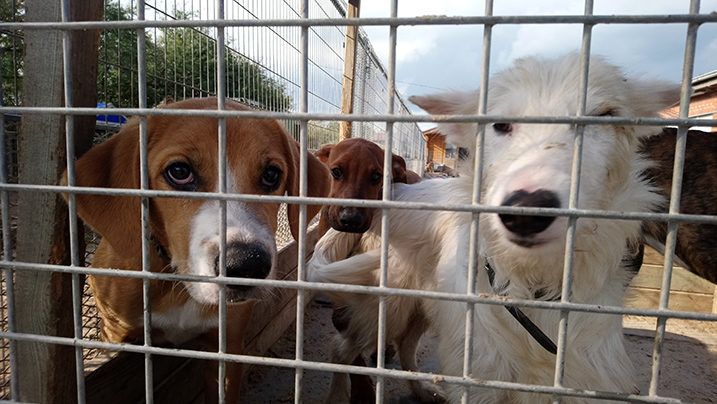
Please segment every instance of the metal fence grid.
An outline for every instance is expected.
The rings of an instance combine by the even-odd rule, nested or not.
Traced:
[[[396,1],[393,1],[391,17],[339,21],[336,16],[318,14],[313,2],[304,0],[294,9],[302,11],[292,16],[275,15],[229,20],[231,12],[213,14],[200,20],[145,20],[141,18],[130,21],[94,23],[1,23],[1,30],[41,30],[64,29],[67,44],[67,30],[88,28],[125,29],[144,27],[148,30],[196,27],[213,27],[228,32],[235,28],[263,27],[299,31],[300,70],[296,77],[298,105],[291,111],[257,111],[253,112],[154,110],[139,96],[138,109],[123,106],[114,113],[129,115],[187,115],[225,118],[252,116],[300,122],[299,138],[305,153],[310,133],[307,123],[348,120],[358,123],[386,122],[385,142],[387,149],[400,141],[393,138],[400,132],[400,124],[435,121],[431,117],[399,115],[394,103],[395,94],[388,93],[385,111],[373,115],[364,110],[348,117],[320,109],[322,101],[310,102],[311,68],[308,60],[312,31],[343,25],[390,25],[392,43],[386,77],[389,89],[395,81],[395,38],[397,27],[403,25],[452,24],[483,24],[486,28],[483,56],[483,71],[487,73],[490,47],[490,27],[501,24],[544,23],[584,24],[583,41],[589,44],[593,25],[634,23],[649,24],[681,23],[689,25],[686,51],[680,119],[633,119],[611,118],[615,124],[633,125],[678,126],[683,135],[692,124],[686,117],[694,54],[694,42],[699,24],[717,23],[715,14],[699,14],[699,1],[693,0],[690,13],[682,15],[632,16],[612,16],[592,15],[592,2],[587,0],[585,15],[565,16],[492,16],[492,3],[488,1],[485,16],[467,17],[396,18]],[[427,291],[398,290],[357,286],[246,279],[238,280],[219,277],[213,282],[221,284],[263,285],[298,290],[296,359],[279,359],[179,350],[170,353],[179,356],[296,368],[296,402],[301,401],[301,377],[303,370],[351,371],[379,377],[378,387],[382,377],[392,377],[432,381],[436,376],[431,374],[399,372],[385,369],[381,364],[376,368],[348,368],[338,365],[305,361],[302,356],[303,335],[304,291],[314,290],[358,292],[381,296],[398,295],[482,304],[503,305],[502,299],[472,295],[460,295]],[[577,217],[668,221],[670,225],[664,281],[659,310],[596,306],[575,303],[516,301],[515,306],[588,312],[658,317],[656,353],[652,384],[657,384],[660,366],[660,341],[664,338],[666,318],[717,321],[717,315],[667,310],[667,303],[674,252],[676,224],[687,221],[717,224],[717,217],[678,214],[676,206],[671,205],[669,214],[628,213],[562,209],[549,212],[570,217],[573,223]],[[186,194],[175,191],[87,189],[76,187],[71,192],[152,197],[166,197],[271,202],[312,203],[410,209],[441,210],[481,213],[512,212],[522,214],[545,213],[538,209],[511,210],[479,205],[441,206],[429,203],[397,203],[389,201],[328,200],[304,197],[261,197],[223,193],[211,194]],[[164,349],[146,345],[121,345],[90,340],[21,334],[11,329],[0,334],[11,347],[15,340],[36,341],[75,346],[77,350],[102,348],[150,354],[167,353]],[[467,376],[442,376],[443,381],[468,386],[480,386],[503,389],[528,389],[556,395],[604,397],[615,400],[620,399],[603,393],[546,386],[531,386],[493,381],[478,381]],[[117,275],[119,271],[13,262],[8,241],[10,233],[8,220],[3,220],[4,256],[0,264],[7,274],[14,270],[54,271],[75,274],[107,274]],[[537,123],[594,124],[597,119],[589,117],[529,117],[472,115],[451,117],[447,121],[488,123],[497,121]],[[5,114],[30,114],[59,113],[68,116],[98,113],[92,108],[32,107],[7,106],[2,108]],[[5,176],[0,186],[3,202],[3,218],[7,219],[8,201],[11,194],[18,191],[36,191],[65,192],[66,188],[48,185],[10,184]],[[178,281],[197,280],[189,276],[120,271],[123,276],[145,279],[164,279]],[[556,374],[562,374],[566,328],[564,323],[560,333]],[[650,396],[628,397],[632,402],[682,402],[678,399],[659,397],[652,391]],[[150,59],[149,53],[138,58],[136,74],[142,76]],[[82,361],[77,371],[78,400],[83,403]],[[305,249],[300,245],[298,262],[300,280],[304,273]],[[13,312],[12,298],[3,298],[3,310]],[[218,57],[217,72],[227,72],[226,60]],[[138,94],[147,94],[143,80],[139,80]],[[678,142],[677,155],[684,155],[685,142]],[[191,91],[204,91],[204,84],[194,83]],[[676,172],[681,174],[683,162],[679,157],[676,161]],[[220,34],[216,40],[221,47],[228,40]],[[706,120],[701,126],[717,126],[717,122]],[[481,85],[485,89],[489,77],[484,73]],[[571,276],[572,266],[566,265],[565,276]],[[75,317],[81,317],[80,308],[75,306]],[[139,0],[136,6],[144,10],[145,3]],[[672,194],[680,193],[679,180]],[[300,221],[306,223],[306,212],[303,210]],[[145,235],[143,242],[146,250],[149,239]],[[151,371],[144,375],[151,384]],[[298,243],[306,241],[303,231]],[[146,401],[153,401],[149,390]],[[388,244],[383,240],[384,255]],[[379,392],[378,401],[384,400]],[[6,168],[7,160],[0,165]]]
[[[227,96],[254,108],[272,111],[296,110],[300,95],[299,72],[295,67],[300,62],[299,29],[285,26],[232,26],[225,28],[227,50],[226,81]],[[167,94],[177,99],[216,95],[216,31],[210,27],[153,27],[147,29],[147,62],[148,104],[157,106]],[[337,113],[340,109],[345,33],[340,26],[317,26],[309,29],[308,110],[323,113]],[[137,107],[137,69],[136,54],[117,45],[127,41],[136,41],[136,31],[119,29],[103,31],[100,58],[100,101],[110,103],[117,107]],[[355,96],[357,106],[363,114],[379,114],[385,111],[385,95],[388,91],[385,69],[374,52],[365,33],[361,30],[359,37],[357,80],[361,89]],[[166,0],[145,1],[147,21],[202,21],[216,18],[215,10],[207,0],[178,1]],[[225,18],[232,20],[295,19],[300,17],[300,2],[290,1],[274,4],[256,1],[227,1]],[[405,157],[410,165],[420,168],[425,148],[425,142],[418,126],[411,122],[402,124],[393,152]],[[338,121],[311,120],[309,124],[309,148],[315,150],[325,144],[338,142]],[[310,4],[310,18],[339,19],[345,16],[345,4],[330,0],[313,0]],[[117,21],[137,19],[134,0],[107,0],[105,20]],[[361,122],[353,130],[353,135],[381,143],[386,129],[378,123]],[[288,128],[298,140],[298,120],[284,120]],[[409,113],[404,100],[396,100],[400,115]]]

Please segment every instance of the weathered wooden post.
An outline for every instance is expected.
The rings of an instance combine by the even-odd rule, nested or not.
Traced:
[[[344,67],[341,107],[341,114],[353,114],[354,84],[356,58],[356,42],[358,38],[358,26],[347,26]],[[347,14],[347,18],[358,18],[360,10],[360,0],[349,0]],[[352,122],[348,121],[340,121],[340,140],[351,138],[352,128]]]
[[[43,192],[19,192],[16,261],[29,263],[69,265],[68,228],[68,208],[58,194]],[[18,331],[22,333],[73,337],[72,294],[71,277],[67,274],[33,271],[16,271],[15,276],[16,318]],[[31,342],[19,342],[18,347],[19,397],[12,397],[21,401],[51,403],[76,403],[76,380],[74,347]],[[64,117],[56,114],[28,114],[23,115],[20,136],[19,167],[19,184],[55,184],[66,166]],[[23,93],[23,105],[29,107],[56,107],[64,105],[62,34],[60,30],[26,30],[25,35],[25,47]],[[79,101],[75,105],[96,106],[96,79],[99,38],[99,29],[72,32],[73,54],[73,97]],[[26,17],[28,22],[61,22],[60,1],[26,0]],[[70,16],[74,20],[102,20],[103,0],[72,0]],[[90,147],[94,130],[94,116],[76,119],[76,126],[75,147],[79,155]]]

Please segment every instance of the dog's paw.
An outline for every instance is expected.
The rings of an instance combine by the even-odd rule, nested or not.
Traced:
[[[413,381],[409,381],[412,393],[420,402],[425,403],[441,404],[448,402],[445,393],[441,387],[433,382],[411,380]]]

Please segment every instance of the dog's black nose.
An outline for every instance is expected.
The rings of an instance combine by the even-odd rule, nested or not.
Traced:
[[[338,217],[341,228],[336,230],[353,233],[362,233],[368,230],[370,224],[361,210],[354,207],[345,207],[340,210]]]
[[[556,217],[544,216],[532,216],[505,214],[498,214],[504,226],[510,231],[521,236],[529,236],[537,234],[547,229]],[[521,190],[512,193],[503,201],[502,206],[544,207],[551,208],[560,208],[560,200],[554,192],[546,190],[539,190],[531,193]]]
[[[261,245],[257,243],[233,242],[227,244],[226,251],[226,275],[229,277],[237,277],[263,279],[269,275],[272,267],[272,258],[268,251]],[[219,271],[219,256],[215,260],[215,267],[218,274]]]

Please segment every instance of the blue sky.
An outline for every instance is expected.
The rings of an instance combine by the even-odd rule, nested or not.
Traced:
[[[483,31],[482,26],[406,26],[398,28],[396,77],[398,90],[405,96],[457,89],[477,88],[479,84]],[[687,24],[615,24],[596,26],[593,30],[592,53],[605,56],[613,63],[622,67],[628,75],[664,79],[676,82],[681,81]],[[491,73],[508,68],[515,58],[534,54],[557,56],[581,47],[582,25],[577,24],[547,25],[498,25],[493,30]],[[594,0],[594,15],[626,14],[631,15],[686,14],[689,9],[689,0]],[[484,15],[484,1],[466,0],[398,0],[398,16],[405,17],[429,15],[471,16]],[[583,15],[584,5],[583,0],[494,0],[494,15]],[[694,76],[717,70],[717,23],[703,25],[699,28]],[[388,58],[388,27],[364,27],[376,52],[386,66]],[[361,5],[361,17],[389,17],[390,1],[364,0]],[[702,0],[699,13],[717,12],[717,0]]]

